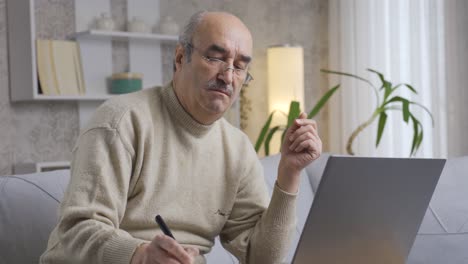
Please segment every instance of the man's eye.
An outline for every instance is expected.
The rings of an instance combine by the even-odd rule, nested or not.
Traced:
[[[234,67],[239,70],[244,70],[247,68],[243,65],[235,65]]]
[[[214,57],[206,56],[206,57],[209,61],[216,62],[222,62],[222,59]]]

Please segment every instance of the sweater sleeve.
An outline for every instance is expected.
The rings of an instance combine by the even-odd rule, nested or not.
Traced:
[[[60,217],[58,225],[52,234],[48,249],[41,258],[41,263],[129,263],[136,247],[144,241],[132,237],[126,232],[118,228],[125,212],[132,168],[132,157],[120,138],[119,134],[115,129],[108,127],[91,128],[80,136],[78,147],[74,151],[74,157],[71,174],[71,179],[60,208]]]
[[[261,263],[281,263],[286,256],[292,240],[292,236],[295,229],[296,221],[296,194],[291,194],[283,191],[275,185],[270,201],[268,206],[268,195],[264,179],[262,167],[258,159],[255,155],[253,164],[242,179],[238,190],[237,197],[230,216],[222,231],[220,236],[224,247],[238,258],[240,262],[244,264]]]

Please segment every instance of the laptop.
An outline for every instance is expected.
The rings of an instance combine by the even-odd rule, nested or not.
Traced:
[[[292,264],[401,264],[405,263],[420,226],[445,163],[446,159],[386,158],[352,157],[346,156],[330,156],[324,171],[294,256]]]

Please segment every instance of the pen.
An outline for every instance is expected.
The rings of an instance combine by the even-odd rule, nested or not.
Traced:
[[[160,215],[156,215],[155,219],[160,228],[163,232],[166,235],[174,239],[175,240],[174,236],[173,235],[168,227],[165,223],[161,216]]]

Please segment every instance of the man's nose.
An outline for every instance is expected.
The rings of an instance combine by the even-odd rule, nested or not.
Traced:
[[[228,67],[227,67],[218,74],[219,78],[223,80],[226,84],[231,85],[233,80],[234,68],[230,66]]]

